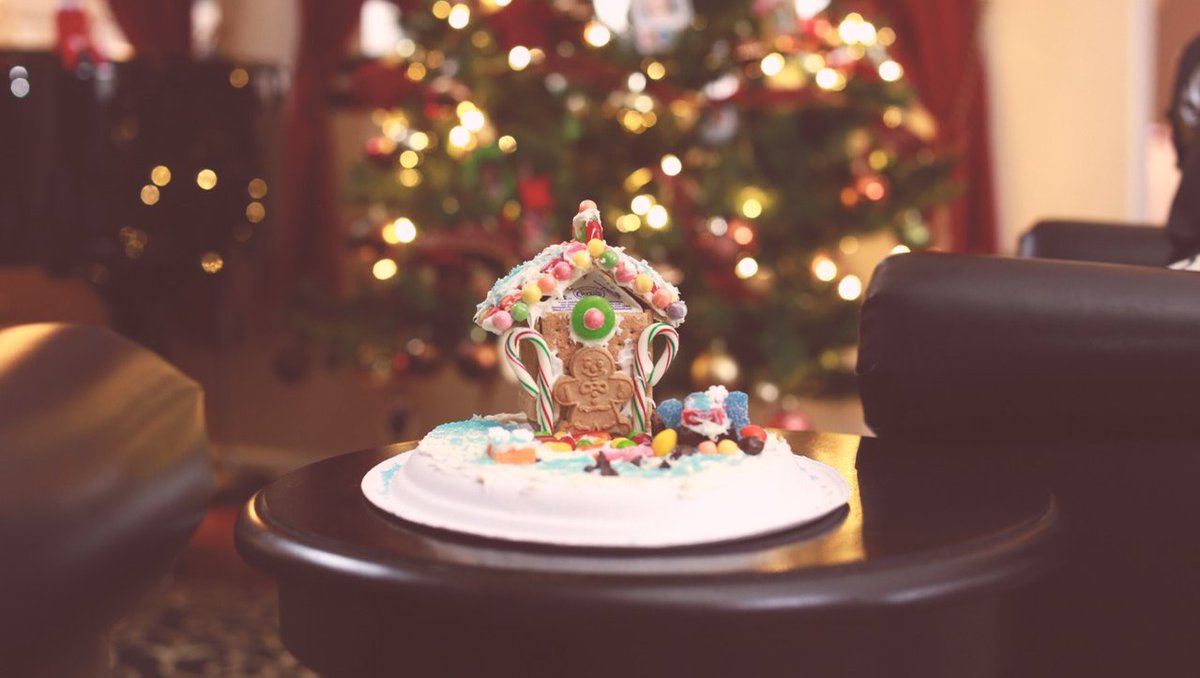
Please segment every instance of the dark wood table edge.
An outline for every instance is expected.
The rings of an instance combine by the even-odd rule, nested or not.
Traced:
[[[1063,525],[1057,502],[1047,489],[1047,510],[1027,523],[951,547],[920,552],[920,557],[893,557],[871,562],[824,566],[796,572],[759,572],[677,576],[650,575],[644,576],[547,573],[496,569],[441,562],[398,558],[388,552],[298,531],[272,520],[263,489],[246,502],[234,528],[237,549],[248,562],[282,581],[365,586],[409,593],[468,593],[499,598],[536,596],[561,602],[607,607],[640,604],[735,611],[818,608],[824,609],[917,604],[970,595],[973,590],[1015,588],[1039,578],[1057,562],[1063,549]],[[411,442],[339,455],[318,463],[331,463],[352,455],[375,454],[380,461],[411,448]],[[596,585],[579,586],[582,579]],[[275,482],[287,482],[286,475]]]

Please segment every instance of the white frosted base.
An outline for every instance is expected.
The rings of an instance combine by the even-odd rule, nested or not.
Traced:
[[[669,547],[739,539],[783,530],[820,518],[846,503],[850,493],[847,482],[831,467],[791,453],[785,441],[772,434],[761,455],[695,455],[671,462],[671,469],[658,469],[659,459],[648,459],[640,468],[626,462],[614,462],[618,477],[583,472],[587,453],[558,453],[533,466],[498,465],[486,457],[486,444],[474,430],[473,422],[460,422],[435,429],[416,449],[380,463],[363,477],[362,492],[377,507],[403,519],[432,527],[510,541],[593,547]]]

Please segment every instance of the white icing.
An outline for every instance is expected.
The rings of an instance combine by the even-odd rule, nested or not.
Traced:
[[[678,287],[665,280],[646,260],[636,258],[626,253],[623,247],[609,246],[609,250],[615,253],[618,263],[612,270],[605,270],[594,262],[587,268],[573,267],[571,276],[564,280],[557,280],[554,289],[540,300],[529,305],[529,327],[535,327],[537,322],[556,301],[561,302],[567,290],[583,277],[593,274],[601,276],[618,290],[652,311],[659,320],[677,328],[684,321],[669,318],[663,309],[652,306],[652,293],[640,294],[633,288],[634,280],[623,282],[616,279],[616,270],[623,266],[637,273],[647,275],[655,287],[668,290],[673,302],[681,299]],[[474,320],[481,328],[496,334],[501,333],[483,315],[501,303],[503,299],[520,292],[523,287],[550,273],[541,271],[548,263],[560,260],[569,261],[574,252],[566,253],[572,242],[563,242],[549,246],[530,260],[518,266],[497,281],[484,300],[478,305]]]

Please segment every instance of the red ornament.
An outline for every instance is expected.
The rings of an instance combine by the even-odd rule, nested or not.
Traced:
[[[797,409],[783,410],[774,413],[770,418],[768,424],[773,427],[789,431],[800,431],[809,430],[810,424],[807,418],[802,412]]]

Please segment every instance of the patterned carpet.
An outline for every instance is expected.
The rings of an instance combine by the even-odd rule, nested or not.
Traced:
[[[309,678],[318,675],[302,667],[281,643],[279,636],[277,598],[273,584],[244,564],[234,550],[232,541],[233,523],[237,506],[211,508],[181,559],[173,576],[162,588],[148,596],[137,609],[123,619],[113,631],[113,678],[152,678],[182,676]]]

